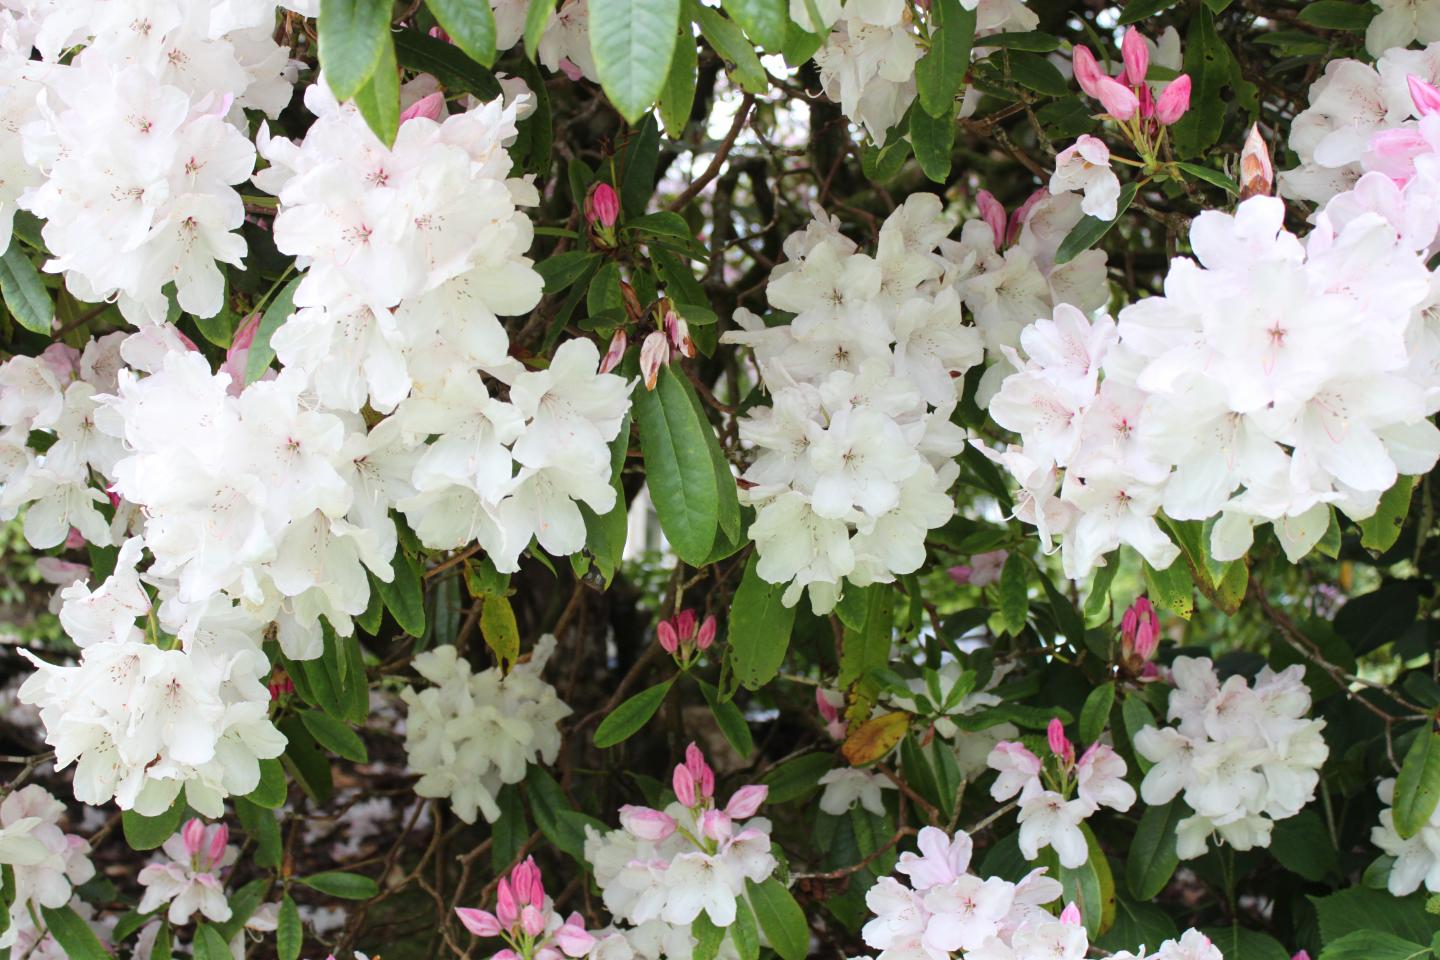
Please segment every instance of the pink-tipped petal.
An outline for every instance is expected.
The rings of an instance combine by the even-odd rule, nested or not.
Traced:
[[[982,218],[991,229],[997,251],[1004,245],[1007,221],[1007,214],[1002,204],[987,190],[980,190],[977,195],[977,204]]]
[[[1189,110],[1192,86],[1191,80],[1187,74],[1181,74],[1162,91],[1155,104],[1155,119],[1163,125],[1170,125],[1178,121]]]
[[[1099,99],[1099,80],[1108,79],[1088,47],[1081,45],[1076,45],[1072,51],[1072,65],[1073,73],[1082,91],[1093,98]]]
[[[519,907],[509,881],[505,878],[501,878],[498,883],[497,893],[496,916],[504,929],[513,929],[519,917]]]
[[[626,332],[622,327],[615,331],[609,345],[599,365],[598,372],[602,374],[608,373],[615,369],[621,362],[628,345],[628,338]]]
[[[684,764],[676,766],[672,779],[672,787],[680,804],[687,808],[693,808],[696,804],[696,785],[694,776]]]
[[[555,943],[567,957],[578,958],[588,955],[597,943],[596,938],[585,929],[583,917],[577,912],[573,912],[555,933],[553,938]]]
[[[1139,101],[1135,92],[1113,78],[1101,77],[1096,83],[1096,91],[1094,95],[1101,103],[1107,113],[1117,121],[1128,121],[1138,113]]]
[[[223,859],[228,841],[228,827],[223,823],[216,826],[210,838],[208,853],[208,859],[212,865],[218,865]]]
[[[637,838],[653,842],[657,842],[665,839],[675,832],[676,824],[673,818],[663,812],[646,807],[634,805],[625,805],[620,808],[620,823],[623,828]]]
[[[205,835],[205,825],[203,821],[197,818],[193,818],[184,824],[181,831],[182,840],[186,851],[189,856],[194,857],[199,854],[204,845]]]
[[[660,368],[668,363],[670,355],[670,348],[664,333],[658,330],[648,335],[642,343],[639,360],[640,371],[647,390],[653,390],[658,380]]]
[[[502,926],[495,915],[485,910],[472,908],[456,908],[456,913],[464,927],[475,936],[486,937],[494,937],[499,936],[502,930]]]
[[[753,816],[768,796],[768,785],[747,785],[736,791],[731,797],[724,810],[732,819],[745,819]]]
[[[536,937],[543,933],[546,927],[547,913],[534,904],[528,904],[522,908],[520,918],[520,927],[523,933],[531,938]]]
[[[1418,116],[1423,117],[1436,112],[1440,112],[1440,88],[1414,75],[1407,75],[1407,84]]]
[[[438,91],[427,95],[414,103],[401,112],[399,122],[402,124],[411,119],[422,118],[434,121],[439,121],[445,113],[445,102],[444,95]]]
[[[1080,909],[1074,902],[1069,902],[1060,914],[1060,920],[1063,924],[1078,926],[1082,924],[1082,917]]]
[[[1150,61],[1150,53],[1147,43],[1136,28],[1132,26],[1126,33],[1122,41],[1122,58],[1124,66],[1124,76],[1129,85],[1137,87],[1145,83]]]

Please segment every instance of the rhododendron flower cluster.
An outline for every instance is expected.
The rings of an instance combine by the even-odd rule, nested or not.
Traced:
[[[1380,814],[1378,825],[1372,827],[1370,841],[1388,856],[1394,858],[1386,881],[1388,890],[1397,897],[1413,893],[1423,885],[1430,893],[1440,893],[1440,807],[1433,812],[1417,833],[1408,838],[1402,838],[1396,830],[1393,811],[1396,783],[1395,778],[1388,778],[1378,783],[1377,792],[1381,801],[1387,806]]]
[[[0,937],[0,948],[17,948],[34,928],[30,917],[42,908],[59,908],[70,902],[73,888],[90,880],[96,872],[90,858],[90,844],[82,837],[65,832],[60,825],[66,807],[41,786],[32,784],[19,789],[0,801],[0,864],[12,870],[13,888],[4,892],[10,902],[8,927]]]
[[[707,615],[703,621],[699,621],[694,610],[687,607],[673,617],[661,620],[656,628],[657,640],[663,650],[676,660],[683,669],[689,667],[700,654],[712,646],[716,638],[717,624],[713,615]]]
[[[558,960],[562,957],[579,958],[589,955],[596,943],[596,937],[585,930],[583,917],[576,911],[563,919],[545,891],[540,871],[532,856],[513,867],[508,877],[499,878],[495,913],[475,908],[457,908],[456,913],[466,929],[477,937],[502,939],[508,946],[492,955],[492,960]]]
[[[770,821],[754,815],[769,793],[766,785],[747,785],[736,791],[722,809],[715,800],[715,773],[693,743],[687,749],[685,762],[676,766],[671,782],[676,798],[661,810],[628,804],[620,810],[621,828],[603,833],[587,825],[584,851],[609,912],[625,926],[601,940],[602,953],[610,935],[626,941],[630,950],[645,957],[651,953],[644,945],[652,938],[677,940],[688,951],[692,938],[688,929],[703,910],[712,924],[726,929],[736,922],[737,900],[746,896],[746,880],[759,883],[770,877],[778,865],[771,852]],[[618,943],[610,949],[625,954]]]
[[[237,186],[249,176],[256,161],[242,107],[276,115],[288,102],[294,77],[287,52],[270,37],[276,4],[260,3],[241,23],[226,4],[147,0],[112,3],[79,0],[61,5],[32,5],[18,17],[8,10],[0,26],[0,76],[7,126],[21,133],[0,155],[0,204],[4,226],[0,241],[7,243],[15,205],[47,220],[42,234],[52,256],[44,269],[64,274],[67,287],[81,301],[115,300],[130,322],[163,322],[167,315],[166,285],[173,284],[175,300],[184,311],[207,318],[220,311],[226,282],[216,262],[242,267],[246,244],[236,233],[245,215]],[[30,60],[32,44],[42,60]]]
[[[1094,743],[1076,760],[1076,752],[1058,719],[1051,719],[1047,732],[1049,754],[1043,761],[1020,742],[999,742],[987,759],[990,767],[1000,772],[990,791],[996,801],[1006,801],[1018,795],[1019,848],[1028,861],[1038,858],[1040,847],[1052,847],[1063,867],[1078,868],[1089,859],[1089,843],[1081,825],[1103,805],[1125,813],[1136,801],[1136,791],[1123,779],[1128,771],[1124,760],[1107,744]]]
[[[76,799],[98,805],[114,799],[120,807],[151,816],[165,812],[183,789],[189,806],[206,816],[221,817],[225,796],[249,794],[259,784],[261,760],[280,756],[286,743],[269,719],[268,663],[260,648],[265,623],[219,597],[192,607],[179,600],[176,582],[146,573],[167,601],[154,607],[136,566],[141,557],[141,539],[132,537],[122,546],[114,573],[94,590],[78,580],[62,592],[61,622],[81,649],[78,665],[57,667],[25,652],[38,669],[20,688],[20,701],[38,706],[47,737],[60,768],[75,763],[74,788]],[[136,622],[166,631],[166,645],[157,644]]]
[[[1181,796],[1193,813],[1177,825],[1176,849],[1182,860],[1202,856],[1213,834],[1240,851],[1269,846],[1273,822],[1295,816],[1312,799],[1329,749],[1321,735],[1326,721],[1307,718],[1312,695],[1303,681],[1304,668],[1296,664],[1278,673],[1263,667],[1253,685],[1242,676],[1230,676],[1222,683],[1210,659],[1181,656],[1171,666],[1172,683],[1167,716],[1176,726],[1142,728],[1133,738],[1137,752],[1154,764],[1144,777],[1140,793],[1146,804],[1161,805]]]
[[[199,819],[191,819],[174,835],[165,842],[162,849],[169,862],[154,862],[140,871],[138,881],[146,890],[138,908],[141,913],[152,913],[168,903],[167,917],[171,924],[186,924],[196,912],[215,923],[230,919],[232,912],[222,885],[221,872],[236,862],[240,849],[228,843],[229,833],[225,823],[207,825]]]
[[[1111,955],[1111,960],[1224,960],[1224,955],[1212,941],[1198,930],[1188,929],[1177,939],[1166,939],[1154,953],[1148,953],[1142,945],[1139,952],[1121,951]],[[1302,951],[1291,960],[1308,960],[1308,954]]]
[[[414,789],[419,796],[448,798],[456,815],[472,824],[479,813],[492,823],[502,814],[495,797],[503,785],[521,782],[531,762],[553,763],[562,742],[557,724],[572,712],[541,675],[556,645],[553,635],[541,636],[528,658],[504,673],[499,665],[476,673],[451,645],[441,646],[416,656],[413,667],[433,685],[419,690],[408,686],[401,694],[409,709],[406,721],[406,750],[409,768],[421,776]]]

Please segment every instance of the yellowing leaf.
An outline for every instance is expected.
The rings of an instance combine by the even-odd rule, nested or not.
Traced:
[[[902,740],[909,728],[911,716],[903,712],[893,712],[876,717],[851,729],[841,749],[842,754],[852,766],[862,766],[878,761]]]

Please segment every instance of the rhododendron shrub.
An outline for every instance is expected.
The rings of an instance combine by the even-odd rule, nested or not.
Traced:
[[[1440,14],[1437,0],[915,0],[0,0],[0,951],[0,960],[471,958],[502,960],[1419,960],[1440,958],[1440,497]]]

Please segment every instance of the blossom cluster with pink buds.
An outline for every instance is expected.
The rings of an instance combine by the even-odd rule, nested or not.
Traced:
[[[1153,604],[1142,595],[1122,614],[1121,627],[1121,667],[1127,673],[1144,681],[1155,680],[1158,676],[1158,669],[1153,661],[1159,645],[1160,635],[1159,619]]]
[[[225,893],[221,872],[238,858],[238,848],[228,844],[228,827],[222,823],[208,826],[199,818],[192,818],[182,827],[181,831],[168,839],[161,849],[171,862],[150,864],[139,872],[138,881],[146,889],[137,910],[142,913],[150,913],[169,903],[167,918],[172,925],[185,925],[196,911],[212,922],[221,923],[230,919],[232,912]]]
[[[1190,108],[1191,80],[1187,74],[1180,74],[1155,97],[1146,78],[1149,71],[1150,53],[1144,37],[1133,26],[1122,39],[1122,69],[1114,78],[1105,73],[1088,47],[1080,45],[1075,46],[1072,53],[1072,62],[1075,78],[1085,93],[1100,102],[1109,116],[1123,125],[1137,119],[1151,125],[1168,126],[1178,121]]]
[[[495,913],[476,908],[456,908],[456,913],[464,927],[476,937],[501,939],[507,946],[492,955],[492,960],[560,960],[564,957],[579,958],[587,956],[596,944],[596,938],[585,929],[583,917],[577,911],[562,919],[544,889],[541,873],[533,858],[529,856],[498,881]]]
[[[767,786],[755,784],[739,787],[722,808],[716,801],[716,774],[694,743],[687,748],[685,761],[675,767],[671,783],[676,799],[661,809],[629,804],[620,809],[620,829],[602,833],[588,826],[584,854],[602,891],[604,903],[618,923],[653,930],[656,924],[681,937],[688,936],[689,928],[703,910],[715,927],[728,928],[737,918],[737,901],[746,895],[746,881],[759,883],[770,877],[778,865],[771,852],[770,821],[754,816],[768,794]],[[631,931],[623,927],[617,935],[624,937]]]
[[[664,651],[672,656],[682,668],[688,668],[699,654],[709,649],[714,643],[717,627],[714,615],[707,615],[703,621],[698,621],[696,612],[688,607],[669,619],[661,620],[657,627],[657,640]]]
[[[999,773],[990,793],[999,802],[1019,796],[1019,847],[1026,859],[1035,860],[1041,847],[1051,846],[1063,866],[1073,869],[1087,863],[1090,848],[1081,824],[1103,805],[1124,813],[1136,802],[1136,791],[1124,779],[1127,769],[1124,759],[1109,745],[1094,742],[1077,760],[1075,745],[1067,738],[1062,721],[1053,717],[1047,728],[1048,756],[1042,759],[1020,742],[1002,742],[989,754],[988,765]]]
[[[688,331],[688,325],[671,301],[665,299],[660,302],[657,311],[659,317],[656,330],[649,334],[641,344],[639,360],[641,374],[647,389],[653,390],[658,380],[660,368],[669,364],[674,354],[692,359],[696,354],[696,349]]]

